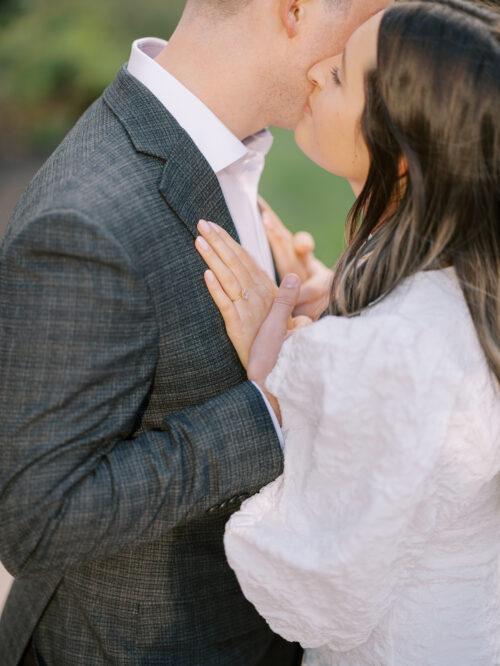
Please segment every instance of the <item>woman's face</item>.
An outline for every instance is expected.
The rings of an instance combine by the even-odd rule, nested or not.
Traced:
[[[331,172],[348,180],[356,195],[360,193],[367,179],[370,164],[368,151],[362,135],[360,123],[365,104],[365,74],[376,67],[378,32],[383,12],[379,12],[355,31],[347,43],[343,53],[320,62],[311,68],[308,76],[314,88],[304,109],[303,116],[296,128],[295,135],[297,143],[304,153],[320,166]]]

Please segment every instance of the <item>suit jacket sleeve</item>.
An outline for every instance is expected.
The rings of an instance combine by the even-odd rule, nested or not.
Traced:
[[[235,500],[241,493],[252,493],[282,472],[282,454],[273,423],[259,392],[250,382],[244,382],[205,403],[168,414],[159,430],[143,432],[132,438],[140,414],[148,398],[156,364],[158,334],[153,306],[147,289],[121,245],[97,224],[72,211],[57,211],[28,221],[5,242],[0,263],[0,533],[0,558],[15,577],[54,568],[59,570],[85,560],[114,554],[132,543],[154,539],[184,521],[217,509],[221,503]]]

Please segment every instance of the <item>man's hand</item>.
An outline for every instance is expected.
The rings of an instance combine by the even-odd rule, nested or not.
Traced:
[[[258,198],[263,220],[281,281],[288,273],[295,273],[303,280],[298,302],[293,313],[294,317],[303,315],[315,321],[328,306],[330,297],[330,289],[333,276],[333,272],[314,256],[315,242],[311,234],[304,232],[293,234],[289,231],[264,199]]]

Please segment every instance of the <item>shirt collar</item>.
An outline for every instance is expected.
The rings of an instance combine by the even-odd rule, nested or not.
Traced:
[[[154,59],[166,45],[166,41],[156,38],[143,38],[133,42],[129,61],[127,67],[129,73],[137,79],[151,91],[187,133],[204,156],[214,172],[218,173],[252,153],[265,156],[270,149],[272,142],[272,134],[265,129],[241,142],[206,105],[158,63]]]
[[[243,142],[248,152],[255,153],[265,157],[272,147],[273,141],[273,135],[266,129],[265,129],[245,139]]]

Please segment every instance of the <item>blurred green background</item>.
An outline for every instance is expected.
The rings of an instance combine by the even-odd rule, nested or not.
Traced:
[[[128,57],[131,42],[139,36],[155,36],[167,38],[173,30],[182,10],[183,0],[50,0],[0,0],[0,162],[25,159],[37,166],[53,149],[82,112],[105,88]],[[314,166],[296,148],[291,133],[275,129],[275,143],[268,161],[262,185],[262,192],[292,230],[307,229],[316,237],[318,255],[325,263],[332,264],[343,247],[343,228],[346,214],[353,200],[349,185]],[[0,177],[13,171],[0,165]]]

